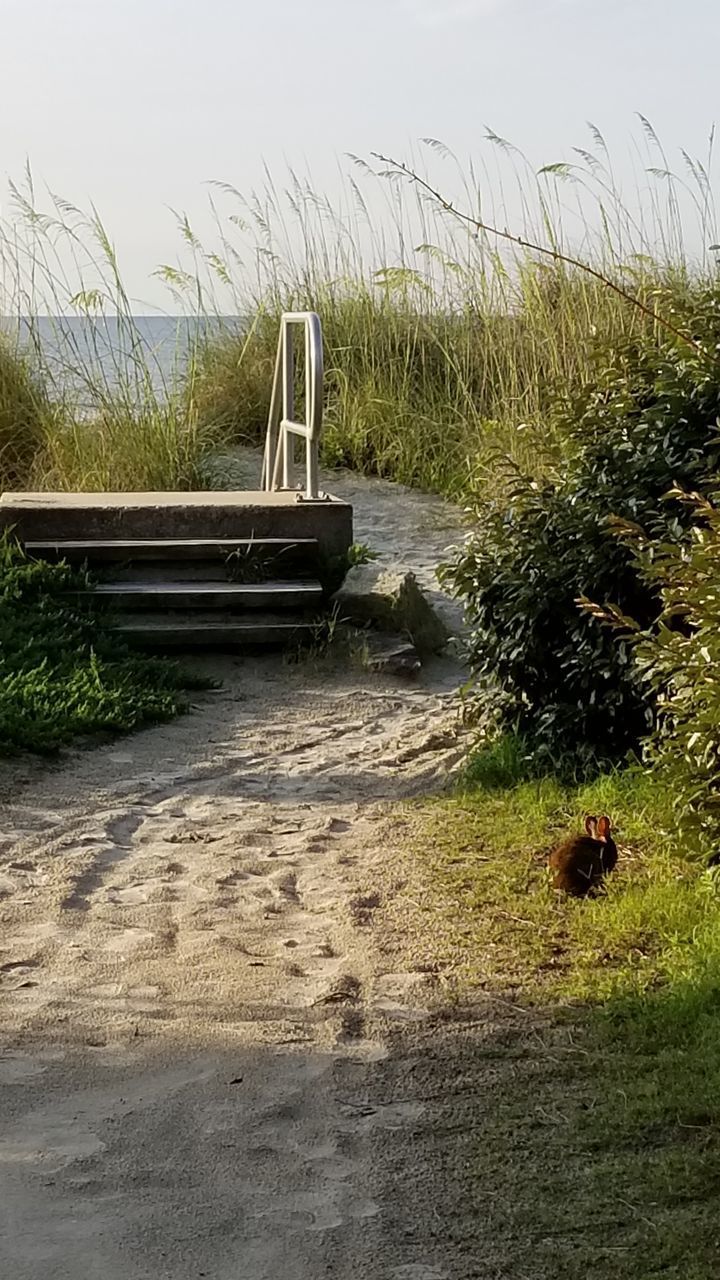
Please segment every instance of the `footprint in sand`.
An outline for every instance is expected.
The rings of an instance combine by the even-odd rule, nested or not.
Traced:
[[[71,943],[74,938],[74,931],[51,921],[26,927],[14,935],[14,943],[24,946],[32,947],[39,942],[55,942],[59,945],[65,943]]]
[[[380,976],[376,981],[372,1002],[373,1009],[387,1018],[399,1021],[418,1022],[428,1017],[431,1011],[417,998],[421,992],[427,989],[428,981],[425,975],[407,973],[389,973]]]
[[[107,897],[108,901],[115,905],[128,906],[145,904],[148,900],[149,896],[149,887],[146,885],[135,885],[122,888],[110,888],[107,892]]]
[[[343,1133],[350,1135],[365,1135],[377,1129],[391,1131],[399,1130],[410,1124],[418,1121],[424,1114],[426,1106],[422,1103],[409,1101],[404,1102],[381,1104],[348,1103],[342,1107],[343,1119],[340,1129]]]
[[[102,983],[86,989],[85,996],[102,1001],[109,1000],[114,1000],[120,998],[123,992],[123,983]]]
[[[337,1037],[338,1044],[348,1043],[363,1039],[365,1035],[365,1016],[361,1009],[343,1010],[341,1017],[341,1027]]]
[[[346,820],[331,818],[326,825],[326,831],[333,835],[343,834],[352,829],[352,823]]]
[[[417,1264],[409,1264],[394,1268],[391,1274],[393,1280],[448,1280],[448,1274],[445,1270],[427,1265],[423,1263]]]
[[[40,1063],[29,1055],[16,1051],[12,1051],[1,1055],[0,1060],[0,1083],[4,1085],[22,1084],[48,1070],[48,1063]]]
[[[14,975],[21,971],[28,971],[38,967],[40,962],[34,959],[24,959],[20,960],[6,962],[0,965],[0,973],[10,973]]]
[[[108,953],[123,955],[128,954],[149,943],[155,938],[152,932],[138,928],[128,928],[115,934],[105,943],[103,950]]]
[[[284,898],[291,901],[299,902],[299,894],[297,884],[297,876],[293,871],[283,872],[273,878],[274,889]]]
[[[314,853],[323,854],[327,853],[328,839],[328,835],[320,835],[310,838],[307,844],[306,849],[308,853]]]
[[[219,887],[224,888],[233,886],[249,878],[249,873],[239,869],[236,869],[221,877],[216,879],[216,883]]]

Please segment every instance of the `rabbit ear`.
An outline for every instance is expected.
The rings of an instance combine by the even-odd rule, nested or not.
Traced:
[[[587,834],[595,839],[598,821],[597,817],[591,815],[587,815],[585,821],[585,829]]]
[[[598,836],[603,839],[607,838],[610,834],[611,828],[611,823],[608,816],[604,815],[599,820],[597,826]]]

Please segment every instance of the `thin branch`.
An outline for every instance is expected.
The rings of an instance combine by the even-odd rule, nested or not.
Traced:
[[[461,221],[480,231],[496,236],[520,247],[541,254],[585,272],[657,323],[699,354],[703,354],[703,346],[678,329],[661,315],[596,269],[584,262],[558,250],[539,245],[522,237],[479,220],[457,208],[429,183],[403,162],[372,152],[374,158],[422,188],[446,211]]]

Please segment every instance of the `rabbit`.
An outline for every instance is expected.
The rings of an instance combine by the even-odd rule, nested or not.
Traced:
[[[618,856],[616,844],[611,836],[611,823],[608,816],[587,816],[585,823],[586,835],[570,838],[551,852],[548,864],[553,875],[553,887],[574,896],[586,896],[598,887],[605,876],[615,868]]]

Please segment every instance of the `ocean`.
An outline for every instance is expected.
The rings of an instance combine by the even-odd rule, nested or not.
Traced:
[[[45,371],[60,392],[69,392],[82,403],[83,392],[90,384],[110,386],[139,385],[148,375],[157,394],[167,393],[182,377],[187,366],[188,352],[199,337],[215,330],[239,329],[240,317],[196,317],[145,315],[131,318],[106,316],[92,317],[65,316],[24,319],[19,323],[20,344],[35,350]],[[18,322],[4,320],[4,328],[18,333]]]

